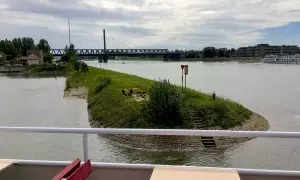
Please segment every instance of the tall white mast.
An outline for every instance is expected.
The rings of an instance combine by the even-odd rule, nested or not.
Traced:
[[[69,37],[69,48],[71,44],[71,38],[70,29],[70,25],[69,16],[68,18],[68,23]]]

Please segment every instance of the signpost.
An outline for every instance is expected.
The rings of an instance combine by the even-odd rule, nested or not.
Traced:
[[[183,91],[183,73],[185,76],[185,90],[186,88],[186,76],[188,73],[188,65],[179,65],[181,66],[182,74],[182,93]]]
[[[182,75],[182,93],[183,91],[183,72],[185,65],[181,65]]]
[[[188,65],[186,65],[184,66],[185,78],[185,92],[186,90],[186,77],[188,73]]]

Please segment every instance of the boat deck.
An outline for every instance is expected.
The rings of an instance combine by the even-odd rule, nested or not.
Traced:
[[[44,180],[51,179],[62,170],[66,166],[60,165],[43,165],[39,164],[35,165],[31,164],[25,165],[27,164],[21,164],[8,162],[6,164],[1,162],[2,167],[4,167],[0,172],[0,179],[7,180],[5,179],[14,180],[19,180],[23,179],[30,180]],[[134,168],[130,167],[126,168],[104,166],[102,167],[93,166],[93,171],[91,175],[86,180],[151,180],[153,179],[152,175],[155,168]],[[239,171],[238,175],[241,180],[299,180],[300,176],[294,176],[272,175],[254,174],[240,173]],[[203,168],[199,167],[198,171],[203,171]],[[190,178],[184,178],[187,180]],[[176,166],[172,166],[173,168]],[[213,168],[218,169],[219,168]]]
[[[156,169],[161,168],[179,168],[184,169],[185,173],[192,169],[197,173],[209,170],[225,172],[223,171],[234,170],[236,177],[229,180],[234,180],[237,178],[243,180],[300,180],[300,171],[280,170],[247,169],[235,168],[237,169],[217,168],[196,167],[186,166],[171,166],[147,164],[131,164],[92,162],[88,167],[92,166],[93,171],[87,179],[92,180],[156,180],[169,179],[167,178],[153,179]],[[300,138],[300,132],[291,132],[269,131],[265,132],[261,131],[234,131],[212,130],[199,130],[157,129],[125,129],[103,128],[66,128],[32,127],[0,127],[0,132],[44,133],[59,133],[82,134],[83,159],[86,163],[89,159],[88,152],[88,134],[124,134],[147,135],[167,135],[198,136],[219,136],[242,137],[253,137],[276,138]],[[24,180],[37,180],[52,179],[68,165],[73,162],[67,161],[25,160],[0,160],[0,180]],[[173,171],[174,172],[168,173],[174,178],[171,180],[179,180],[179,175],[173,176],[178,173]],[[220,179],[225,180],[224,175],[220,178],[197,178],[197,179],[213,180]],[[185,180],[195,180],[185,176],[183,176]]]

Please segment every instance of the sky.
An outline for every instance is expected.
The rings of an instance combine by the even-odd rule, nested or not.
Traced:
[[[201,49],[207,46],[234,48],[242,46],[252,46],[259,43],[268,43],[276,45],[285,44],[299,45],[300,39],[300,0],[177,0],[0,0],[0,39],[11,39],[17,37],[32,37],[37,41],[44,37],[53,49],[64,48],[68,41],[68,17],[70,17],[71,33],[71,42],[78,48],[103,48],[102,30],[106,29],[107,48],[156,48],[179,49]]]

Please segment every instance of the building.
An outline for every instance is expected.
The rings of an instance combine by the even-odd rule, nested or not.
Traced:
[[[238,48],[237,52],[237,56],[240,57],[263,57],[266,55],[272,55],[270,54],[277,55],[294,55],[300,52],[298,46],[291,45],[287,46],[286,45],[280,46],[271,46],[268,44],[259,44],[255,46],[244,47]]]
[[[31,55],[32,54],[33,54],[40,58],[40,62],[38,63],[43,64],[44,63],[43,54],[43,52],[39,50],[28,50],[27,52],[27,56]]]
[[[240,57],[254,57],[255,53],[255,47],[250,46],[248,47],[241,47],[237,49],[237,56]]]
[[[36,50],[28,50],[27,52],[27,56],[19,56],[14,59],[12,63],[12,64],[17,65],[15,64],[31,65],[38,64],[42,64],[44,63],[43,58],[42,51]]]
[[[21,64],[26,65],[35,65],[40,64],[42,63],[41,58],[35,55],[36,54],[31,54],[28,56],[23,56],[20,58]]]

